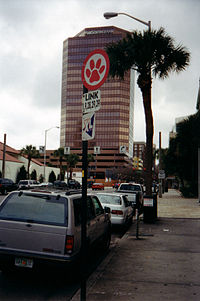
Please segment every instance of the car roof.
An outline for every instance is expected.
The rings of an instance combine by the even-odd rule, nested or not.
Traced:
[[[119,192],[107,192],[109,193],[105,192],[98,192],[95,194],[100,195],[100,194],[103,195],[107,195],[111,196],[109,195],[114,196],[112,195],[117,196],[123,196],[126,194]]]
[[[80,191],[75,192],[73,191],[69,192],[63,191],[50,191],[39,189],[31,190],[23,190],[11,192],[10,194],[21,194],[44,195],[56,196],[60,195],[62,197],[71,198],[78,197],[82,197],[82,193],[81,195]],[[87,196],[94,196],[97,194],[93,193],[88,193]]]

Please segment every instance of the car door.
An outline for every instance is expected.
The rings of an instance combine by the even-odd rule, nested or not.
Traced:
[[[93,196],[91,197],[93,202],[95,213],[95,226],[96,236],[98,235],[97,239],[102,236],[105,232],[105,228],[107,227],[107,223],[105,221],[105,215],[104,210],[99,200],[96,196]]]
[[[91,196],[88,196],[87,199],[87,238],[90,244],[91,244],[95,241],[96,237],[96,217],[95,212],[94,205],[92,201]]]

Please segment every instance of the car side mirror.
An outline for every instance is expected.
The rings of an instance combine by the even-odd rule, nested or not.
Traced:
[[[111,213],[111,209],[108,207],[104,207],[105,213],[111,214],[109,213]]]

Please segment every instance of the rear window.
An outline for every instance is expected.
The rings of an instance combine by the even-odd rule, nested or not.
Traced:
[[[67,210],[68,206],[67,205],[67,199],[60,197],[34,194],[22,193],[17,193],[13,194],[10,194],[3,204],[0,207],[0,219],[12,220],[37,223],[45,224],[60,225],[67,226],[67,216],[68,218]]]
[[[121,184],[120,189],[120,190],[124,190],[137,191],[141,191],[141,189],[139,185],[135,185],[131,184],[130,185],[126,184]]]
[[[98,194],[98,197],[101,203],[105,204],[120,205],[122,204],[121,198],[118,196],[112,195],[114,196],[109,195],[105,195],[101,194],[103,195]]]

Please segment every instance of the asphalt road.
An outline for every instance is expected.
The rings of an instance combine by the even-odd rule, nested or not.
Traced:
[[[71,299],[80,286],[80,279],[79,277],[61,273],[55,270],[51,270],[50,272],[36,273],[32,273],[31,271],[19,272],[4,274],[0,271],[0,300],[4,301],[8,301],[12,300],[17,301],[38,300],[36,301],[44,300],[67,301]],[[88,277],[97,267],[108,254],[102,254],[98,253],[98,250],[94,250],[91,257],[89,255],[87,270]],[[113,251],[118,240],[126,233],[123,229],[123,231],[115,227],[112,232],[111,244],[109,252]],[[0,204],[5,196],[0,195]]]

